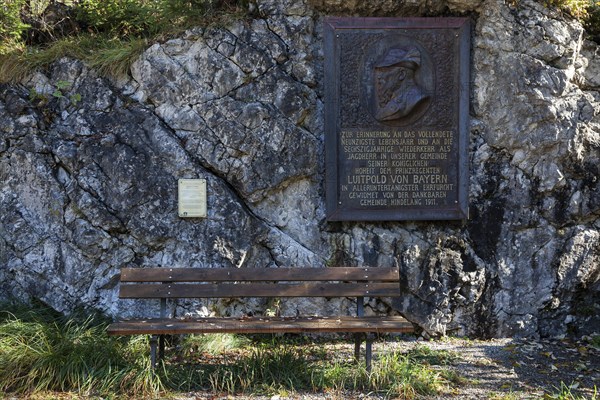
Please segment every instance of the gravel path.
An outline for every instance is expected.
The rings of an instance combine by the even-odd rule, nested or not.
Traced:
[[[561,382],[571,387],[568,391],[579,399],[598,399],[599,394],[594,398],[594,385],[600,390],[600,349],[591,345],[589,337],[577,341],[565,339],[543,340],[539,341],[510,339],[479,340],[449,339],[429,341],[395,341],[374,343],[374,355],[379,351],[396,349],[407,351],[417,346],[426,346],[434,350],[447,350],[459,355],[447,367],[456,371],[464,378],[465,383],[453,389],[451,393],[446,393],[431,397],[422,397],[422,399],[452,399],[456,400],[471,399],[505,400],[524,399],[552,399],[544,394],[560,394]],[[195,393],[177,398],[178,400],[233,399],[253,399],[276,400],[292,399],[313,400],[336,399],[383,399],[383,396],[361,393],[335,393],[331,394],[299,393],[289,397],[275,396],[270,397],[256,396],[218,396],[208,393]],[[352,351],[352,345],[325,344],[332,351]],[[567,397],[558,399],[571,400]]]
[[[572,341],[568,340],[525,340],[498,339],[487,341],[472,341],[458,340],[427,342],[428,346],[434,349],[446,349],[458,352],[462,356],[452,367],[467,379],[467,384],[453,396],[448,395],[435,397],[437,399],[541,399],[546,393],[555,394],[560,392],[562,382],[568,386],[571,393],[586,398],[592,398],[594,385],[600,389],[600,349],[590,346],[589,340]]]

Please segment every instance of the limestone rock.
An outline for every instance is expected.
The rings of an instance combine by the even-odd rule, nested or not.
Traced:
[[[255,18],[219,28],[193,29],[177,38],[150,46],[131,68],[131,77],[111,83],[75,60],[60,60],[49,70],[31,75],[22,84],[0,87],[0,297],[37,298],[66,313],[83,305],[121,316],[143,315],[151,303],[117,300],[118,271],[121,266],[231,266],[245,268],[367,266],[400,267],[400,299],[367,300],[367,314],[391,313],[404,315],[428,335],[452,332],[477,336],[547,336],[598,331],[600,295],[600,184],[600,92],[598,45],[587,40],[580,24],[531,0],[512,5],[498,0],[396,1],[262,0],[253,3]],[[440,16],[468,14],[473,19],[471,66],[470,220],[464,222],[327,223],[324,211],[324,170],[322,18],[326,15],[357,16]],[[181,301],[168,305],[177,315],[253,314],[275,309],[265,300],[242,299],[229,302]],[[208,219],[182,219],[177,216],[177,178],[201,178],[208,180]],[[352,312],[351,299],[285,301],[276,307],[281,314]],[[59,96],[53,96],[59,82],[70,82]]]

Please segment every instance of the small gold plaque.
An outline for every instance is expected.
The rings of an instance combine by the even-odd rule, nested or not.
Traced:
[[[206,179],[178,179],[178,211],[179,217],[199,217],[203,218],[207,217],[207,183]]]

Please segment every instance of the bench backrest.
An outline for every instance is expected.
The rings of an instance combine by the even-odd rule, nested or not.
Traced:
[[[166,268],[122,268],[121,273],[120,298],[227,298],[250,297],[400,297],[398,268],[360,267],[308,268]]]

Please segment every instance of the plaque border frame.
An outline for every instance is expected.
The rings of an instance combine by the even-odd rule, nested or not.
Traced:
[[[325,100],[324,104],[325,146],[325,174],[326,219],[330,221],[395,221],[428,220],[468,220],[469,162],[469,99],[471,36],[471,22],[469,18],[455,17],[432,18],[428,17],[401,18],[389,17],[326,17],[324,21],[324,44],[325,60],[324,64]],[[458,93],[458,147],[457,162],[458,174],[457,203],[454,208],[434,209],[343,209],[339,200],[338,158],[339,138],[341,130],[339,118],[340,83],[339,79],[340,59],[339,47],[336,40],[336,31],[346,29],[456,29],[459,44],[458,67],[459,84]]]

